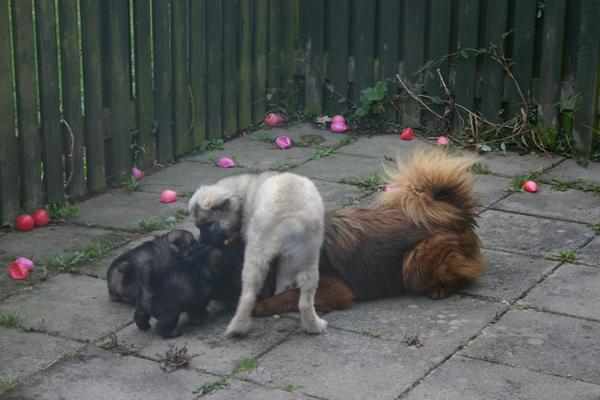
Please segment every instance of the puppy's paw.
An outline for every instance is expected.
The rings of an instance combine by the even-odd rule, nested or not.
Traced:
[[[158,323],[155,327],[156,332],[159,333],[160,336],[164,338],[174,338],[178,337],[182,335],[182,331],[177,328],[172,329],[163,327],[159,324]]]
[[[312,334],[319,334],[325,331],[328,325],[327,321],[324,320],[318,317],[314,320],[314,322],[309,323],[303,322],[303,327],[306,332]]]
[[[225,333],[227,337],[240,337],[245,335],[251,329],[252,321],[250,318],[246,318],[242,319],[235,319],[231,321]]]
[[[441,299],[449,296],[455,293],[456,292],[456,288],[455,287],[447,286],[436,286],[426,291],[425,294],[428,297],[432,299]]]

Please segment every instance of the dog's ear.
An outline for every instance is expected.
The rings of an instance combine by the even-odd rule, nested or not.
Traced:
[[[231,205],[231,202],[229,198],[228,198],[221,202],[222,203],[217,204],[211,208],[211,210],[219,212],[223,212],[228,211]]]
[[[190,248],[195,240],[193,236],[190,232],[182,230],[174,230],[169,233],[168,241],[171,249],[177,255],[183,256],[188,253]]]

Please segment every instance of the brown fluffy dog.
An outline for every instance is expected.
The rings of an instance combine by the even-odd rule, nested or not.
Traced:
[[[421,293],[433,298],[441,298],[451,295],[463,284],[478,277],[484,269],[484,260],[480,251],[480,241],[475,232],[477,203],[469,170],[476,161],[475,157],[454,155],[439,151],[415,151],[406,165],[400,161],[396,170],[386,172],[395,189],[381,194],[376,208],[349,208],[332,210],[326,214],[324,243],[320,260],[320,281],[315,300],[315,307],[321,311],[346,309],[355,301],[363,301],[399,295],[403,292]],[[299,295],[294,289],[260,301],[255,308],[255,314],[264,315],[296,310]]]

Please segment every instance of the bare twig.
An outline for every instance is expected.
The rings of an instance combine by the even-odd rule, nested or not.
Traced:
[[[437,117],[438,118],[443,120],[444,118],[429,107],[420,99],[420,97],[410,90],[398,74],[396,74],[396,77],[399,82],[407,93],[415,100],[431,113]]]
[[[195,101],[192,90],[191,85],[187,86],[189,96],[190,98],[192,114],[191,115],[191,119],[188,132],[188,136],[191,136],[195,123]]]
[[[73,157],[75,141],[74,135],[72,130],[68,122],[64,118],[63,106],[59,106],[59,111],[60,115],[59,119],[59,123],[64,124],[66,128],[69,135],[70,143],[70,148],[67,157],[69,161],[70,167],[69,175],[64,186],[66,189],[70,185],[74,172],[74,162]]]

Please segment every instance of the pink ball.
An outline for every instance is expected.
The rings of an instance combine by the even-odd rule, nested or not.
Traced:
[[[232,168],[236,166],[235,161],[232,159],[228,157],[221,157],[217,162],[217,166],[221,167],[222,168]]]
[[[264,121],[266,125],[273,127],[275,127],[279,125],[282,121],[282,120],[278,114],[274,113],[268,113],[265,117]]]
[[[398,185],[391,183],[385,185],[384,191],[387,192],[394,190],[398,188]]]
[[[24,265],[17,261],[13,261],[9,266],[8,271],[9,276],[14,280],[22,280],[26,279],[29,275],[29,273],[30,269],[29,269]]]
[[[175,191],[171,190],[165,190],[161,193],[160,200],[161,202],[166,203],[171,203],[176,201],[177,199],[177,194]]]
[[[332,118],[331,122],[334,123],[341,123],[345,124],[346,121],[345,120],[344,116],[340,115],[336,115]]]
[[[34,262],[31,260],[25,257],[19,257],[14,261],[24,266],[29,271],[34,268]]]
[[[527,181],[523,184],[523,189],[527,192],[534,193],[538,191],[538,187],[536,182],[531,180]]]
[[[337,122],[333,122],[330,127],[330,131],[333,133],[343,133],[347,131],[347,125],[346,127],[345,123]]]
[[[437,139],[437,144],[440,146],[446,145],[450,142],[449,141],[446,136],[439,136]]]
[[[134,177],[136,180],[140,180],[144,175],[144,172],[136,167],[134,167],[136,166],[132,167],[131,172]]]
[[[280,149],[286,149],[292,146],[292,142],[290,138],[287,136],[278,136],[275,141],[276,146]]]

